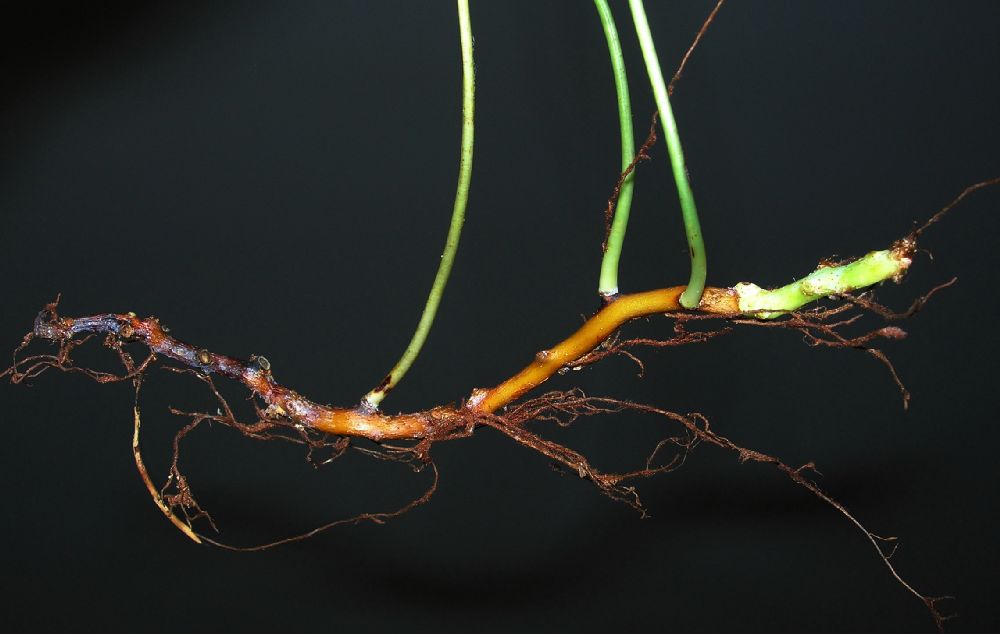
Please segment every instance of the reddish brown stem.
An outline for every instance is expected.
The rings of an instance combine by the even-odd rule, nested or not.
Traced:
[[[492,389],[475,391],[461,408],[439,407],[420,412],[392,416],[359,408],[339,408],[319,404],[276,382],[271,373],[270,364],[263,356],[243,361],[185,343],[170,336],[155,317],[142,319],[133,314],[105,314],[74,319],[58,317],[55,304],[51,304],[36,317],[33,336],[68,343],[76,334],[105,333],[126,341],[142,342],[152,353],[172,359],[205,374],[218,374],[239,381],[259,397],[267,406],[267,413],[274,416],[286,416],[303,425],[335,435],[361,437],[373,440],[440,438],[467,424],[469,416],[490,414],[543,383],[561,368],[574,363],[608,338],[625,322],[643,316],[682,310],[678,300],[684,286],[621,296],[594,315],[575,333],[552,348],[538,353],[533,361],[520,372]],[[736,299],[729,289],[706,289],[705,299],[699,309],[702,313],[729,314],[737,312]]]

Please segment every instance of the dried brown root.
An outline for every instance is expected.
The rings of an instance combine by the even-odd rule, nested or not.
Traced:
[[[851,308],[848,303],[834,309],[821,309],[791,313],[783,319],[771,322],[756,320],[734,319],[734,323],[764,327],[778,327],[794,329],[802,333],[804,342],[808,345],[839,348],[850,348],[864,351],[872,356],[885,366],[901,394],[903,408],[908,409],[911,396],[901,379],[893,363],[881,349],[872,346],[871,343],[880,339],[899,340],[906,337],[907,333],[900,328],[892,326],[882,327],[853,336],[846,336],[843,332],[844,328],[854,324],[862,315],[856,314],[833,321],[827,321],[830,317],[845,312],[842,308]]]
[[[978,190],[992,186],[1000,185],[1000,176],[992,178],[976,183],[965,188],[960,194],[912,232],[907,238],[915,242],[917,238],[931,226],[937,223],[956,207],[968,196]]]
[[[668,339],[638,338],[622,339],[618,331],[595,349],[578,359],[573,363],[562,368],[559,372],[563,374],[571,370],[575,371],[598,362],[608,357],[618,355],[625,357],[637,365],[639,378],[645,375],[645,366],[641,359],[629,349],[640,347],[661,348],[700,343],[704,343],[716,337],[728,334],[733,330],[729,326],[716,330],[690,331],[686,329],[685,324],[688,319],[686,314],[681,313],[673,316],[676,320],[673,327],[674,336]]]
[[[218,414],[187,412],[174,408],[169,409],[172,413],[190,420],[174,434],[172,459],[167,480],[158,492],[152,485],[144,468],[139,469],[155,502],[184,533],[199,543],[204,542],[233,551],[259,551],[306,539],[337,526],[368,521],[380,524],[427,502],[436,490],[439,474],[430,456],[431,441],[426,440],[409,447],[384,445],[371,449],[352,446],[349,438],[332,436],[310,429],[285,417],[275,416],[254,402],[258,420],[252,423],[245,423],[238,420],[229,404],[217,388],[210,376],[188,368],[165,367],[171,371],[194,376],[205,383],[213,393],[219,405]],[[367,512],[329,522],[303,533],[252,546],[235,546],[197,532],[194,527],[197,520],[204,519],[215,533],[220,532],[211,517],[198,503],[180,466],[181,442],[204,422],[218,423],[235,430],[246,438],[261,441],[279,440],[302,445],[306,448],[306,459],[315,467],[324,466],[343,456],[351,448],[370,457],[409,464],[417,473],[429,465],[433,473],[432,482],[423,494],[411,500],[396,510],[379,512]],[[324,456],[317,458],[318,452],[325,452]]]
[[[115,351],[125,370],[122,375],[75,366],[71,357],[73,350],[91,340],[97,334],[89,332],[77,340],[69,336],[56,339],[60,349],[54,354],[41,354],[18,358],[19,354],[27,348],[36,337],[51,339],[44,328],[45,320],[50,316],[57,320],[55,310],[60,298],[58,296],[55,301],[47,305],[37,318],[35,328],[24,336],[21,343],[13,351],[13,364],[0,373],[0,378],[10,377],[11,384],[20,384],[40,376],[46,369],[55,368],[65,372],[81,374],[101,384],[112,383],[138,379],[155,359],[155,354],[150,352],[140,364],[136,365],[132,357],[122,346],[123,342],[122,338],[109,331],[104,340],[104,346]]]
[[[176,500],[172,498],[168,499],[163,496],[161,491],[158,491],[149,474],[141,455],[140,444],[140,433],[141,421],[139,407],[135,406],[133,410],[134,427],[132,445],[133,454],[137,470],[154,503],[172,523],[176,527],[184,534],[198,544],[203,543],[201,539],[191,526],[192,517],[185,511],[185,520],[181,519],[173,512],[173,508],[176,504]],[[202,513],[199,507],[198,512]]]
[[[951,279],[933,288],[922,296],[913,301],[910,307],[903,311],[894,311],[871,300],[870,294],[864,294],[857,296],[846,294],[839,296],[843,299],[878,315],[887,321],[907,319],[917,314],[936,293],[953,285],[959,280],[956,276]]]
[[[242,552],[255,552],[269,549],[279,546],[308,539],[338,526],[358,524],[364,522],[371,522],[377,524],[383,524],[387,521],[402,515],[419,506],[428,502],[436,491],[439,479],[439,472],[436,465],[431,461],[427,463],[431,470],[434,477],[428,487],[422,494],[395,510],[379,512],[367,512],[329,522],[306,532],[263,544],[247,547],[235,546],[202,536],[204,541],[227,550]]]
[[[794,468],[776,457],[742,446],[712,430],[707,418],[697,413],[683,415],[644,404],[610,398],[588,397],[578,390],[566,392],[551,392],[523,403],[499,416],[484,417],[483,422],[507,435],[524,446],[539,452],[593,483],[603,493],[611,498],[625,503],[646,515],[645,510],[634,487],[624,485],[629,481],[649,477],[677,468],[696,445],[706,443],[734,452],[740,461],[770,464],[786,475],[791,481],[805,489],[841,514],[862,533],[895,580],[924,604],[931,615],[939,631],[944,632],[943,623],[950,617],[941,613],[937,604],[952,597],[935,597],[922,594],[900,575],[891,560],[898,545],[896,537],[883,537],[867,529],[845,506],[823,490],[808,474],[818,472],[812,462]],[[546,439],[524,427],[526,423],[533,421],[548,421],[567,426],[583,416],[618,413],[628,411],[657,415],[680,425],[682,434],[661,440],[647,460],[644,468],[622,473],[604,473],[595,468],[589,460],[580,453]],[[668,445],[674,445],[680,450],[669,463],[654,467],[653,462],[661,448]]]
[[[566,392],[550,392],[507,409],[501,414],[479,414],[476,419],[482,424],[498,430],[522,445],[540,453],[581,478],[589,480],[604,494],[635,509],[645,518],[646,511],[635,488],[624,484],[629,481],[649,477],[674,470],[682,465],[687,455],[698,442],[697,436],[689,433],[687,429],[690,425],[707,424],[707,420],[698,413],[686,417],[670,412],[662,411],[663,415],[682,424],[681,434],[661,440],[650,453],[641,468],[623,473],[606,473],[595,468],[589,459],[577,451],[547,439],[525,427],[529,422],[553,422],[561,426],[569,426],[581,417],[616,413],[641,407],[635,403],[607,398],[586,397],[579,389]],[[679,450],[667,463],[657,464],[660,452],[671,444]]]
[[[676,85],[680,80],[684,70],[689,60],[710,26],[726,0],[718,0],[715,6],[701,26],[692,43],[687,50],[680,63],[667,88],[668,95],[672,96]]]
[[[856,349],[871,355],[886,367],[894,383],[900,392],[904,409],[908,409],[911,396],[900,377],[894,365],[883,350],[871,345],[881,340],[901,340],[907,336],[906,331],[895,326],[884,326],[851,336],[845,334],[845,329],[858,321],[862,316],[851,308],[856,308],[876,315],[888,321],[906,319],[915,316],[935,294],[955,284],[957,277],[935,287],[913,301],[909,308],[903,311],[895,311],[875,301],[871,292],[865,293],[858,296],[844,295],[836,297],[846,302],[830,308],[820,308],[792,313],[778,321],[734,319],[733,322],[763,327],[785,327],[799,331],[807,345]]]
[[[608,199],[604,214],[605,226],[605,235],[602,244],[602,253],[606,252],[617,205],[622,189],[626,180],[634,171],[640,162],[651,160],[649,152],[658,139],[656,130],[658,119],[658,112],[654,111],[651,118],[651,122],[647,137],[628,166],[621,173],[613,189],[611,197]]]

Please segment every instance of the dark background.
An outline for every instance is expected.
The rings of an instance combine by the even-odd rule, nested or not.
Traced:
[[[451,209],[459,142],[460,74],[457,23],[452,2],[222,2],[197,5],[166,3],[57,4],[3,15],[0,118],[0,262],[5,274],[0,336],[13,349],[40,307],[61,291],[66,315],[128,310],[157,315],[182,339],[231,355],[267,354],[280,381],[322,401],[351,405],[391,366],[412,332],[436,266]],[[385,526],[359,525],[261,554],[237,554],[190,544],[155,509],[132,466],[129,385],[99,387],[80,377],[47,374],[27,388],[3,385],[4,618],[20,631],[100,629],[119,624],[145,631],[363,629],[578,631],[656,629],[675,631],[932,632],[926,610],[891,578],[861,535],[841,517],[767,466],[738,464],[733,455],[703,446],[679,472],[640,485],[652,516],[645,521],[574,477],[560,477],[539,457],[490,431],[434,448],[443,479],[433,502]],[[709,249],[710,283],[782,284],[811,270],[820,257],[881,249],[972,183],[1000,174],[1000,17],[995,1],[974,2],[730,2],[692,60],[674,101]],[[936,258],[920,258],[903,287],[886,288],[882,298],[897,306],[955,274],[961,281],[905,326],[912,336],[887,347],[914,396],[908,413],[884,369],[864,353],[809,349],[791,332],[744,331],[704,346],[646,353],[647,378],[619,359],[551,383],[709,415],[717,432],[796,464],[817,461],[823,486],[877,533],[900,535],[899,572],[926,594],[954,594],[952,632],[994,632],[1000,626],[995,387],[998,190],[979,192],[923,241]],[[606,46],[591,2],[473,2],[478,88],[476,156],[468,221],[453,276],[428,346],[386,409],[411,410],[454,401],[508,375],[595,310],[602,208],[617,174],[618,131]],[[220,428],[192,435],[184,463],[198,496],[235,544],[266,541],[362,510],[392,509],[427,485],[427,475],[354,457],[315,473],[295,447],[256,444]],[[623,291],[678,284],[686,280],[686,252],[664,151],[641,168],[622,270]],[[623,414],[555,433],[610,470],[636,464],[665,431],[657,422]],[[197,382],[155,371],[144,393],[146,459],[157,478],[165,475],[169,437],[178,424],[165,406],[212,407]],[[714,2],[647,3],[664,67],[673,68]],[[615,3],[633,87],[637,132],[645,130],[653,105],[624,3]],[[653,318],[629,332],[662,335],[670,322]],[[96,345],[80,359],[110,368],[108,354]]]

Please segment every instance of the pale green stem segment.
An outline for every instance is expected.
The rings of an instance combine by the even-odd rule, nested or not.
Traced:
[[[795,310],[810,302],[829,296],[845,294],[890,279],[901,277],[911,263],[908,251],[898,248],[888,250],[874,251],[848,264],[837,266],[822,266],[808,276],[777,289],[765,290],[752,283],[740,283],[733,287],[737,295],[741,313],[764,319],[774,318]]]
[[[439,266],[418,325],[407,347],[399,360],[378,386],[369,392],[362,401],[362,406],[375,410],[387,394],[400,382],[419,354],[431,328],[450,274],[458,247],[468,199],[473,161],[474,131],[474,97],[475,91],[472,34],[468,0],[457,0],[460,31],[463,78],[462,123],[461,153],[457,188],[449,230]]]
[[[665,83],[644,9],[642,0],[629,0],[629,4],[662,125],[678,193],[691,261],[691,272],[688,284],[680,299],[681,306],[692,309],[698,306],[704,289],[706,276],[706,255],[698,215],[688,177],[676,123],[671,108]]]
[[[616,91],[621,134],[621,172],[625,171],[634,159],[635,147],[630,99],[625,65],[617,29],[610,9],[606,0],[594,0],[601,22],[607,42],[612,66]],[[599,293],[605,297],[611,297],[618,294],[618,272],[622,246],[626,231],[633,194],[634,172],[626,177],[620,188],[613,220],[601,266],[599,285]]]

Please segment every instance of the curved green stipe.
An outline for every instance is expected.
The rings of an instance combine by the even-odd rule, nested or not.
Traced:
[[[463,76],[462,129],[460,162],[457,188],[449,230],[439,266],[418,325],[404,353],[392,369],[375,388],[365,395],[361,403],[362,407],[375,410],[387,394],[399,383],[418,356],[431,328],[450,274],[459,243],[469,194],[473,159],[475,90],[472,34],[468,0],[457,0],[460,31]]]
[[[707,265],[706,253],[694,198],[689,182],[682,149],[676,124],[669,101],[667,89],[660,66],[644,9],[642,0],[628,0],[660,118],[676,185],[690,254],[691,272],[687,287],[681,297],[680,304],[689,309],[696,308],[701,299],[705,285]]]
[[[634,159],[635,147],[630,98],[624,61],[618,32],[607,0],[594,0],[608,45],[617,97],[617,101],[621,135],[621,172],[625,171]],[[634,172],[626,177],[621,186],[615,208],[615,213],[601,265],[599,284],[599,292],[602,296],[611,297],[618,293],[618,275],[619,263],[633,196]]]

